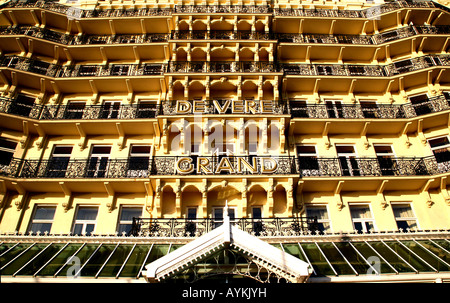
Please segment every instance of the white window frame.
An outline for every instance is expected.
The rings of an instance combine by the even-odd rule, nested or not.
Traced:
[[[373,145],[375,152],[376,155],[379,156],[387,156],[396,157],[396,154],[394,149],[393,144],[386,143],[388,144],[382,143],[374,143]],[[392,152],[393,153],[377,153],[375,149],[376,146],[381,146],[379,147],[387,146],[391,148]]]
[[[373,215],[372,208],[370,203],[349,203],[350,216],[351,218],[354,230],[358,230],[355,227],[355,223],[361,223],[363,233],[367,233],[368,231],[365,223],[368,222],[372,223],[373,229],[372,231],[377,231],[377,229]],[[352,207],[356,208],[357,207],[368,207],[370,212],[371,216],[370,218],[353,218],[352,215],[351,211]]]
[[[12,154],[11,158],[14,158],[14,154],[15,154],[17,148],[18,142],[4,137],[0,137],[0,139],[4,140],[5,141],[11,142],[16,144],[16,146],[13,151],[13,149],[1,146],[0,147],[0,151],[1,151]],[[0,166],[1,168],[1,164]]]
[[[75,211],[74,221],[72,225],[72,231],[73,235],[75,231],[75,227],[77,224],[81,224],[83,225],[81,233],[82,235],[86,233],[86,228],[88,224],[94,224],[94,228],[91,233],[95,233],[97,226],[97,221],[99,209],[99,206],[97,205],[77,205],[76,212]],[[80,208],[96,208],[97,210],[97,215],[95,220],[83,220],[77,219],[78,213]]]
[[[317,223],[327,223],[328,225],[328,229],[323,231],[326,232],[331,232],[333,231],[332,222],[330,218],[329,213],[328,204],[310,204],[306,205],[306,215],[308,211],[308,208],[312,209],[315,208],[325,208],[327,213],[328,219],[317,219]]]
[[[48,224],[49,223],[52,225],[50,229],[50,232],[53,226],[54,218],[56,211],[57,205],[51,204],[35,204],[32,215],[30,219],[28,228],[27,229],[28,232],[31,232],[32,226],[35,223],[39,224],[40,223]],[[50,219],[34,219],[36,212],[39,207],[51,207],[55,209],[55,212],[53,217],[50,221]]]
[[[420,230],[419,223],[415,212],[413,207],[412,202],[391,202],[391,205],[395,221],[396,221],[396,224],[399,221],[415,221],[417,228],[418,229]],[[397,217],[395,216],[394,207],[396,207],[397,206],[408,206],[411,210],[411,211],[414,216],[415,217]]]
[[[117,226],[116,231],[120,231],[119,230],[120,225],[129,225],[133,223],[133,221],[127,220],[121,220],[123,209],[130,208],[136,208],[136,209],[140,208],[141,210],[141,215],[142,217],[143,210],[143,206],[141,205],[121,205],[120,207],[120,211],[118,217]]]

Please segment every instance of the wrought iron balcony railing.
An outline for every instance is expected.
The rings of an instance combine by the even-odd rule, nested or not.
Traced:
[[[36,104],[26,104],[17,99],[0,97],[0,112],[40,120],[85,120],[108,119],[144,119],[155,118],[161,115],[189,115],[194,113],[219,115],[224,114],[257,114],[262,113],[266,114],[283,115],[287,114],[294,118],[323,119],[387,119],[410,118],[443,111],[450,109],[450,95],[446,94],[429,98],[420,103],[390,104],[378,104],[374,103],[366,104],[343,104],[339,103],[327,104],[308,104],[304,101],[292,99],[288,104],[285,100],[276,101],[268,100],[207,100],[197,101],[194,111],[194,101],[190,100],[165,101],[160,104],[155,101],[142,102],[135,104],[106,103],[99,105],[88,105],[84,102],[71,102],[67,104],[52,104],[48,105]],[[232,102],[239,102],[240,110],[233,109]],[[177,103],[181,103],[186,106],[182,108]],[[198,110],[199,105],[202,111]]]
[[[443,95],[439,95],[434,97],[429,98],[425,101],[417,104],[409,103],[399,105],[389,104],[379,104],[371,103],[364,106],[364,103],[358,104],[342,104],[338,103],[330,104],[307,104],[303,102],[290,101],[289,112],[293,118],[309,118],[324,119],[333,118],[356,119],[387,119],[410,118],[436,112],[438,112],[450,109],[450,100]]]
[[[139,33],[131,34],[101,35],[70,35],[52,30],[34,26],[16,26],[0,27],[0,35],[25,35],[59,43],[67,45],[95,45],[118,44],[167,42],[170,40],[237,40],[273,40],[278,42],[299,43],[344,44],[376,45],[421,34],[434,35],[445,35],[450,33],[450,26],[418,26],[410,25],[410,26],[373,35],[340,35],[280,33],[249,31],[216,30],[212,31],[200,30],[187,31],[175,30],[170,34],[158,33],[151,33],[143,34]]]
[[[277,157],[271,156],[171,156],[139,157],[123,159],[93,158],[80,160],[65,158],[56,158],[44,160],[37,160],[12,158],[7,164],[5,160],[0,166],[0,175],[15,178],[66,178],[71,179],[88,178],[112,178],[116,179],[137,178],[147,178],[153,175],[162,176],[179,175],[177,176],[202,175],[289,175],[295,174],[301,177],[329,177],[362,176],[369,177],[392,176],[424,176],[435,175],[450,172],[450,153],[442,152],[434,156],[420,157],[399,157],[381,156],[374,158],[340,157],[336,158],[330,158],[282,156]]]
[[[172,61],[168,63],[168,67],[167,72],[170,73],[231,73],[235,72],[240,73],[253,73],[258,72],[262,73],[277,72],[281,72],[278,67],[277,63],[270,62],[256,61]]]
[[[2,56],[0,59],[0,67],[6,67],[38,74],[56,78],[63,77],[88,77],[111,76],[129,76],[162,75],[166,68],[166,64],[162,63],[129,64],[83,65],[71,65],[69,66],[54,64],[34,59],[18,56]]]
[[[303,64],[281,63],[254,61],[172,61],[167,64],[163,63],[129,64],[83,65],[79,64],[67,66],[54,64],[34,59],[17,56],[4,56],[0,58],[0,67],[7,67],[30,72],[51,77],[87,77],[110,76],[131,76],[162,75],[166,72],[171,73],[269,73],[277,72],[288,75],[311,76],[341,76],[388,77],[436,66],[450,66],[450,55],[428,55],[404,60],[385,65],[320,64]]]
[[[135,236],[158,237],[198,237],[218,227],[223,224],[223,219],[207,218],[184,219],[154,218],[138,218],[134,217],[131,230],[130,235]],[[288,218],[239,218],[231,219],[231,224],[238,226],[239,228],[256,236],[297,236],[305,234],[313,234],[320,233],[318,224],[317,217],[290,217]]]
[[[103,9],[99,7],[93,10],[86,10],[78,9],[74,13],[74,7],[63,5],[53,1],[40,1],[30,0],[24,1],[10,1],[3,4],[2,8],[39,8],[71,16],[75,14],[77,18],[114,17],[131,17],[154,16],[169,16],[173,14],[185,14],[218,13],[223,14],[227,13],[242,14],[270,14],[274,16],[295,16],[310,17],[333,18],[369,18],[378,16],[384,13],[405,8],[437,8],[446,11],[450,10],[444,6],[434,2],[425,0],[417,1],[394,1],[362,10],[321,9],[285,8],[274,8],[270,5],[175,5],[171,8],[109,9]]]

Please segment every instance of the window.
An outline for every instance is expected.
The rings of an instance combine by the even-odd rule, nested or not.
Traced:
[[[319,163],[317,158],[316,147],[313,145],[297,145],[297,153],[299,161],[299,165],[301,170],[302,175],[314,175],[319,173]]]
[[[432,105],[427,94],[418,94],[420,95],[410,96],[409,99],[417,115],[422,115],[430,113],[433,111]]]
[[[336,145],[336,149],[340,164],[341,168],[342,175],[347,176],[359,176],[360,174],[359,166],[357,161],[355,149],[353,145]]]
[[[61,178],[65,177],[66,172],[69,164],[71,154],[73,147],[71,146],[63,146],[55,145],[51,157],[49,161],[47,175],[49,177],[61,177]]]
[[[321,232],[327,232],[331,231],[331,221],[328,216],[327,207],[325,206],[308,206],[306,209],[306,213],[307,217],[317,217],[318,229]]]
[[[142,207],[128,207],[123,206],[121,209],[118,226],[117,231],[121,236],[124,233],[128,235],[131,231],[132,228],[133,218],[138,218],[142,216]]]
[[[368,100],[364,101],[360,101],[361,108],[364,116],[366,118],[377,118],[378,116],[378,107],[376,101],[371,101]]]
[[[0,167],[5,166],[9,166],[14,155],[17,144],[18,143],[11,140],[0,138]]]
[[[188,207],[187,210],[187,214],[186,212],[187,218],[187,219],[191,219],[192,220],[197,218],[197,207]]]
[[[327,101],[326,102],[326,106],[329,118],[339,118],[343,117],[343,110],[342,101],[333,100],[329,100]]]
[[[392,207],[397,225],[397,226],[399,230],[401,229],[406,231],[406,229],[414,229],[418,228],[417,222],[417,218],[415,216],[409,203],[403,203],[401,204],[392,204]]]
[[[434,139],[429,139],[428,142],[435,157],[437,162],[439,163],[443,163],[449,161],[450,161],[450,142],[448,136],[442,136],[444,137],[432,138]]]
[[[151,145],[139,145],[131,145],[130,151],[128,171],[127,173],[130,178],[132,176],[137,177],[145,177],[149,175],[150,171],[150,165]]]
[[[293,117],[309,117],[308,109],[306,100],[290,100],[289,102],[290,106],[290,110]]]
[[[374,145],[374,147],[377,157],[378,163],[379,163],[382,175],[395,175],[395,174],[397,167],[397,162],[396,162],[394,153],[391,145]]]
[[[140,101],[138,104],[137,113],[137,117],[140,118],[155,118],[157,109],[156,101]]]
[[[374,229],[374,222],[370,209],[368,205],[352,205],[354,206],[350,206],[350,208],[351,216],[354,228],[359,233],[364,233],[375,230]]]
[[[30,225],[27,232],[31,232],[35,235],[37,232],[44,233],[50,233],[54,217],[56,206],[36,206],[34,210],[33,216],[31,220]]]
[[[113,65],[111,69],[111,75],[116,76],[124,76],[128,75],[129,67],[131,66],[127,65]]]
[[[224,211],[223,213],[224,208],[222,207],[215,207],[212,209],[213,213],[213,219],[214,228],[219,227],[223,222],[223,217]],[[230,221],[233,221],[235,218],[236,209],[232,207],[229,207],[228,210],[228,214],[230,218]]]
[[[98,207],[86,206],[79,206],[76,213],[76,218],[74,224],[72,233],[75,235],[83,235],[85,234],[89,236],[95,230],[98,211]]]
[[[28,96],[23,94],[19,94],[16,98],[14,103],[12,103],[9,109],[9,113],[10,113],[22,116],[27,117],[29,116],[34,106],[35,98],[35,97]]]
[[[86,104],[86,102],[75,101],[71,101],[67,104],[66,109],[64,116],[65,119],[81,119],[83,116],[84,111]]]
[[[88,177],[105,177],[106,175],[109,161],[109,157],[111,150],[111,146],[92,145],[91,155],[88,164],[88,168],[87,173]]]
[[[105,101],[103,104],[99,119],[114,119],[119,118],[120,111],[121,107],[121,102],[117,101]]]
[[[259,236],[260,234],[264,229],[262,218],[262,207],[260,206],[256,206],[252,207],[252,218],[253,224],[252,222],[253,232],[254,232],[256,236]]]

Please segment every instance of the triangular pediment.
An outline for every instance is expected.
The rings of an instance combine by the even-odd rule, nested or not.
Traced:
[[[226,221],[223,225],[183,246],[163,257],[147,265],[143,274],[147,281],[152,282],[162,282],[200,264],[212,256],[217,255],[218,252],[231,253],[234,257],[243,256],[248,264],[256,266],[259,273],[262,269],[267,273],[283,279],[289,282],[304,282],[308,278],[312,271],[309,264],[273,246],[227,222]],[[244,271],[240,272],[237,268],[242,265],[234,264],[236,268],[231,268],[228,263],[229,273],[234,273],[246,275],[252,275],[251,271]]]

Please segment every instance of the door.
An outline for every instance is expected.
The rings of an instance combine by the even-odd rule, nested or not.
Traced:
[[[376,151],[377,158],[381,171],[382,175],[395,175],[395,174],[397,167],[397,163],[395,159],[395,155],[393,151],[392,146],[388,145],[374,145],[375,153]]]
[[[258,237],[263,230],[262,211],[262,207],[260,206],[256,206],[252,207],[252,225],[253,231],[257,237]]]
[[[341,169],[342,175],[347,176],[359,176],[360,174],[359,166],[357,161],[356,154],[354,147],[355,146],[349,145],[337,145],[336,148],[339,161]]]
[[[22,94],[19,94],[11,105],[10,110],[9,108],[9,113],[22,116],[27,117],[29,116],[34,106],[35,98],[33,97]]]
[[[415,111],[418,116],[421,115],[427,114],[432,112],[432,106],[429,101],[429,98],[427,94],[419,94],[421,95],[411,96],[410,95],[409,99]]]
[[[111,146],[103,146],[99,145],[92,147],[90,159],[88,160],[87,177],[96,177],[101,178],[106,177],[109,162],[109,158],[111,150]]]
[[[68,167],[73,147],[71,146],[61,146],[55,145],[48,165],[47,172],[47,177],[58,178],[64,178],[66,174]]]
[[[121,102],[117,101],[105,101],[102,107],[100,115],[100,119],[114,119],[119,118],[120,109],[121,105]]]
[[[213,227],[216,228],[222,225],[223,224],[224,212],[223,213],[224,209],[223,207],[215,207],[214,206],[212,216],[213,214]],[[235,219],[235,208],[228,207],[228,214],[230,218],[230,222],[233,222]]]
[[[136,145],[131,145],[129,159],[127,175],[129,177],[145,177],[149,176],[150,172],[150,165],[151,145],[140,145],[134,144]]]
[[[331,118],[342,118],[343,116],[343,110],[342,101],[333,100],[329,100],[327,101],[326,102],[326,108],[328,113],[328,117]]]
[[[299,161],[298,165],[300,169],[302,177],[303,176],[319,175],[320,173],[319,168],[319,164],[316,151],[316,147],[313,145],[297,145],[297,153]]]

